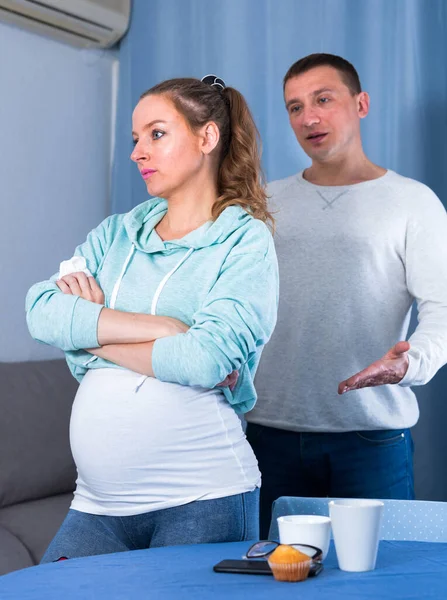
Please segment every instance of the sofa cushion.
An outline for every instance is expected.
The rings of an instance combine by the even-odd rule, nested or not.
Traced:
[[[0,507],[23,501],[30,500],[72,491],[74,487],[76,472],[69,446],[69,421],[72,403],[77,389],[77,383],[71,375],[64,360],[49,360],[32,362],[0,363]]]
[[[0,510],[0,527],[4,526],[22,542],[30,554],[34,564],[39,563],[49,544],[57,532],[69,509],[73,494],[69,493],[9,506]]]
[[[15,570],[32,566],[34,563],[28,551],[21,541],[9,531],[0,525],[0,576]]]

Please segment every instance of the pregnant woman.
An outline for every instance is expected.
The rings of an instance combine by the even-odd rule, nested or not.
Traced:
[[[73,406],[70,428],[71,447],[78,473],[74,498],[68,514],[41,562],[67,558],[168,545],[247,540],[258,537],[258,500],[260,477],[256,459],[246,439],[238,415],[251,409],[256,401],[253,379],[263,347],[271,336],[276,320],[278,296],[278,272],[273,240],[267,225],[273,219],[268,211],[259,158],[256,127],[242,94],[212,75],[203,79],[175,79],[160,83],[142,95],[133,113],[134,160],[152,198],[124,215],[112,215],[91,232],[69,261],[62,262],[57,276],[33,286],[27,295],[27,322],[33,338],[64,350],[69,367],[80,384]]]

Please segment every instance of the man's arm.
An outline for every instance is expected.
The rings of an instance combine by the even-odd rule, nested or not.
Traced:
[[[407,287],[409,292],[416,301],[418,312],[418,325],[409,340],[399,342],[381,358],[359,373],[340,383],[338,390],[340,394],[353,389],[395,383],[404,386],[422,385],[428,382],[447,361],[447,214],[441,202],[431,190],[422,184],[418,184],[418,196],[407,225],[405,254],[404,261]]]

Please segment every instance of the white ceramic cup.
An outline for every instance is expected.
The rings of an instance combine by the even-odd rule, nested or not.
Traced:
[[[323,554],[323,560],[326,556],[328,551],[330,541],[331,521],[329,517],[314,515],[290,515],[277,518],[279,533],[279,539],[281,544],[308,544],[316,547],[322,550]]]
[[[329,502],[329,513],[331,518],[333,535],[338,562],[340,570],[358,572],[373,570],[375,567],[379,542],[380,530],[384,506],[383,502],[377,500],[357,499],[341,499]]]

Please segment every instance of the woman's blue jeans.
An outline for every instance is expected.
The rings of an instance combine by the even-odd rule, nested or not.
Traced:
[[[197,501],[184,505],[138,515],[122,517],[102,516],[70,510],[61,527],[45,553],[41,563],[45,563],[55,561],[62,557],[70,558],[165,546],[254,540],[258,540],[259,488],[253,491],[217,499]]]

